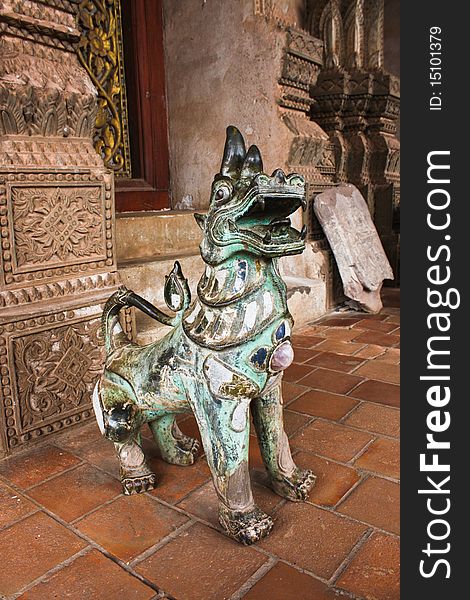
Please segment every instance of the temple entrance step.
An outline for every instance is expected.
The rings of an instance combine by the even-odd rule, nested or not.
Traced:
[[[118,263],[140,260],[151,259],[155,257],[169,257],[178,254],[198,254],[199,250],[198,246],[202,238],[201,231],[195,220],[193,211],[169,211],[123,213],[119,213],[116,218],[116,239]]]

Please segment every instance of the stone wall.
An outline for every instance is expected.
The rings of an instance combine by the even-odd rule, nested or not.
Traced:
[[[384,13],[384,66],[387,71],[398,77],[400,76],[400,0],[385,0]]]
[[[308,89],[315,83],[322,62],[322,41],[313,38],[300,27],[305,19],[305,2],[298,0],[243,0],[236,2],[221,2],[193,0],[178,3],[166,0],[164,4],[165,45],[172,198],[172,207],[178,209],[203,209],[207,207],[212,179],[219,168],[227,124],[234,124],[240,129],[248,146],[253,143],[259,145],[263,158],[265,171],[270,173],[276,168],[300,172],[309,181],[311,194],[333,184],[335,171],[333,147],[320,127],[308,118],[311,102]],[[321,232],[315,231],[318,239],[313,240],[313,226],[309,226],[311,238],[303,256],[285,260],[283,266],[285,275],[331,282],[332,263],[330,254]],[[297,225],[301,227],[302,215],[297,215]],[[332,289],[326,296],[332,302]]]
[[[167,93],[169,125],[170,163],[173,208],[188,208],[203,209],[207,207],[212,179],[220,164],[227,125],[232,124],[239,128],[248,144],[257,143],[261,150],[266,170],[271,171],[278,167],[284,167],[293,135],[280,121],[277,113],[278,81],[285,42],[285,34],[274,22],[254,13],[254,0],[243,0],[235,2],[221,2],[194,0],[179,2],[164,0],[164,11]]]

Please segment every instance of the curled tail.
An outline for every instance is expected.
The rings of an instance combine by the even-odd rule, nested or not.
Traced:
[[[182,319],[184,312],[191,302],[191,296],[187,280],[183,276],[180,264],[177,260],[169,275],[165,277],[164,295],[166,304],[177,315],[171,316],[166,314],[139,295],[123,286],[118,289],[106,302],[101,319],[102,330],[106,352],[108,354],[117,347],[130,343],[119,323],[119,311],[126,307],[133,307],[137,308],[152,318],[167,326],[176,326]]]

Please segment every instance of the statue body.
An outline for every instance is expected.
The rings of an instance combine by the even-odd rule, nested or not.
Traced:
[[[293,321],[287,307],[285,285],[278,272],[276,262],[280,256],[299,253],[304,249],[305,230],[299,232],[292,228],[288,216],[305,203],[305,183],[298,174],[286,176],[279,169],[270,177],[263,173],[260,153],[254,145],[246,153],[243,139],[236,128],[229,126],[221,170],[214,180],[208,215],[195,215],[204,234],[200,252],[207,266],[198,286],[197,297],[192,305],[188,285],[177,262],[165,282],[165,301],[176,316],[170,317],[129,290],[122,288],[108,300],[103,313],[103,329],[107,353],[105,369],[94,395],[94,408],[102,433],[114,442],[120,462],[123,487],[126,494],[145,491],[156,486],[156,477],[147,466],[140,439],[140,429],[146,422],[150,427],[163,459],[173,464],[190,465],[196,460],[199,443],[180,432],[175,419],[178,413],[192,412],[196,419],[219,499],[219,520],[226,533],[244,544],[253,543],[270,532],[273,520],[254,504],[248,469],[248,454],[251,411],[263,458],[274,491],[292,501],[305,500],[314,481],[313,473],[298,469],[292,459],[283,424],[281,381],[283,370],[294,360],[290,338]],[[172,326],[170,333],[153,344],[141,346],[129,342],[120,329],[117,312],[125,306],[135,306],[161,322]]]

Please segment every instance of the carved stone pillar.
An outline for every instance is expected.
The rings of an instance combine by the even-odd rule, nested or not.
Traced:
[[[399,170],[400,145],[396,135],[400,101],[399,79],[383,70],[383,0],[352,0],[340,3],[336,0],[325,0],[311,4],[310,25],[312,33],[325,37],[325,47],[324,58],[327,68],[321,71],[311,91],[312,103],[311,116],[328,134],[335,148],[337,181],[354,183],[366,199],[397,281],[399,274],[399,205],[400,201]]]
[[[286,43],[280,80],[280,92],[281,119],[294,135],[290,148],[287,163],[290,171],[298,172],[304,176],[308,186],[307,198],[308,202],[307,216],[309,245],[314,253],[323,255],[324,259],[320,275],[328,284],[328,306],[333,306],[342,295],[341,280],[331,250],[321,227],[313,211],[313,200],[317,194],[332,186],[336,179],[335,146],[321,126],[309,118],[311,107],[314,102],[310,94],[311,88],[315,85],[322,66],[324,45],[322,40],[311,36],[308,32],[291,27],[286,27]]]
[[[75,2],[68,0],[4,0],[0,5],[0,231],[1,238],[0,273],[0,372],[1,376],[0,457],[48,435],[91,417],[90,393],[102,365],[99,319],[102,304],[118,285],[114,241],[114,203],[113,178],[91,144],[96,112],[96,92],[84,69],[79,65],[75,51],[79,35],[75,27]]]

